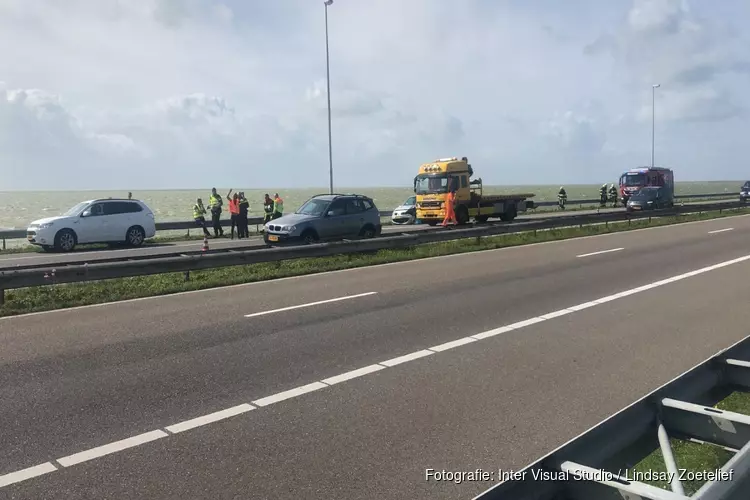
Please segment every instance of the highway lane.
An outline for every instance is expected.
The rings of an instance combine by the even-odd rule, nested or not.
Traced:
[[[7,452],[0,460],[0,475],[282,391],[380,361],[743,255],[747,242],[748,216],[714,221],[357,270],[118,304],[0,320],[2,398],[0,445]],[[250,480],[305,493],[312,476],[336,478],[325,493],[332,498],[359,498],[344,495],[347,472],[372,461],[371,469],[391,467],[383,434],[416,431],[420,423],[438,418],[444,431],[462,427],[476,439],[461,447],[465,452],[484,445],[476,440],[481,433],[461,409],[466,403],[398,391],[398,387],[412,380],[372,387],[385,400],[372,407],[357,393],[348,400],[324,391],[304,398],[326,398],[319,411],[332,412],[310,424],[301,398],[263,408],[241,417],[255,449],[239,469],[247,478],[211,472],[222,460],[193,469],[180,469],[186,486],[213,488],[219,498],[234,498],[217,487],[228,484],[235,494]],[[71,498],[126,498],[123,488],[146,488],[137,480],[118,484],[109,468],[116,462],[127,469],[116,477],[130,477],[130,472],[151,462],[153,450],[176,450],[166,440],[85,464],[6,489],[20,498],[53,498],[53,494]],[[278,458],[288,467],[315,458],[319,465],[300,483],[259,480],[277,475],[268,456],[277,445],[273,437],[285,434],[288,442],[326,439],[317,445],[322,454],[292,453],[284,441]],[[485,371],[476,381],[511,393],[511,406],[522,404],[518,385],[503,389],[505,366],[483,362],[476,367]],[[181,453],[175,465],[192,452],[197,460],[205,449],[223,444],[224,434],[210,426],[193,432],[211,435],[200,446],[187,435],[178,437],[198,449]],[[370,292],[375,294],[248,318],[248,314]],[[380,437],[380,446],[362,456],[352,442],[362,433]],[[442,378],[417,376],[426,395],[440,393],[447,382]],[[454,310],[424,293],[434,289],[447,290]],[[599,330],[629,336],[618,320],[601,324]],[[323,423],[343,432],[342,441],[316,431]],[[396,463],[441,453],[412,454],[401,448]],[[351,383],[368,385],[373,377],[390,377],[394,368]],[[526,459],[515,447],[501,454],[509,460]],[[360,425],[348,424],[353,412],[365,412]],[[533,445],[544,447],[551,437],[542,433]],[[546,366],[535,363],[528,366],[541,371],[528,380],[540,378]],[[408,448],[428,446],[421,440],[401,443]],[[460,409],[437,415],[431,406]],[[249,452],[236,446],[226,451],[227,456]],[[81,485],[88,494],[79,496],[67,490]],[[403,400],[414,405],[390,407],[388,401]],[[401,475],[403,488],[419,487]],[[326,470],[322,456],[339,464]],[[157,486],[150,482],[153,496],[163,497]],[[713,303],[717,291],[708,287],[709,302]],[[378,497],[390,498],[388,488],[378,491]],[[267,468],[255,463],[261,456],[269,463]],[[285,497],[263,489],[268,498]],[[642,361],[659,359],[654,351]],[[540,414],[535,425],[548,425]],[[80,470],[89,471],[90,479],[82,479]],[[127,457],[149,455],[132,463]],[[339,451],[331,450],[332,443],[342,443]],[[440,363],[437,372],[453,369]],[[154,471],[167,465],[150,463]],[[275,414],[282,407],[293,414]]]
[[[104,259],[152,256],[171,254],[180,251],[200,251],[202,247],[202,240],[178,241],[148,245],[138,248],[120,248],[101,250],[79,250],[69,254],[47,253],[38,252],[30,253],[0,254],[0,269],[36,264],[46,264],[53,265],[58,263],[75,262],[83,260],[91,262]],[[209,248],[214,249],[233,249],[237,250],[263,244],[262,238],[257,235],[243,240],[225,238],[217,239],[209,239]],[[583,210],[581,211],[529,213],[518,217],[517,221],[532,220],[543,218],[574,215],[595,214],[598,210]],[[427,225],[387,225],[382,228],[385,235],[425,230],[431,227]],[[600,210],[602,213],[620,210],[608,208]]]

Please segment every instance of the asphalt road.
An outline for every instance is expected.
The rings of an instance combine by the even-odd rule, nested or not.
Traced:
[[[202,241],[179,241],[149,245],[134,249],[130,248],[99,250],[78,250],[69,254],[30,253],[0,254],[0,270],[21,266],[36,265],[56,265],[73,262],[93,262],[104,259],[155,256],[185,252],[200,251],[202,247]],[[262,237],[255,236],[244,240],[233,240],[226,238],[209,240],[209,248],[214,249],[224,249],[239,250],[258,246],[263,244]],[[541,212],[522,215],[517,218],[515,224],[521,223],[525,220],[563,216],[580,215],[621,211],[623,208],[605,208],[598,210],[587,210],[560,212]],[[384,226],[383,231],[385,235],[425,230],[431,227],[427,225],[392,225]]]
[[[238,498],[404,499],[470,499],[494,482],[456,484],[424,480],[426,468],[460,471],[520,468],[721,349],[748,335],[750,312],[745,299],[750,289],[750,217],[745,216],[537,245],[417,261],[0,320],[0,487],[0,499],[233,499]],[[190,429],[174,425],[231,408],[238,415]],[[285,399],[278,394],[302,387],[315,391]],[[12,481],[47,469],[49,473],[20,482]],[[359,378],[338,375],[366,367]],[[135,442],[138,446],[102,455]],[[96,448],[132,438],[101,451]],[[726,268],[704,269],[727,261]]]

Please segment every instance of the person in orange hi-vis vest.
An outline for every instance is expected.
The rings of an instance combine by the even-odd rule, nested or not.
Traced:
[[[238,230],[238,238],[240,232],[239,215],[240,211],[239,206],[239,196],[236,192],[233,197],[230,197],[232,190],[231,188],[227,196],[227,199],[229,203],[229,207],[231,219],[231,239],[234,239],[234,232],[236,226]]]
[[[453,224],[457,224],[455,213],[455,192],[452,188],[448,193],[445,205],[445,217],[442,223],[442,226],[447,226],[448,222],[452,221]]]

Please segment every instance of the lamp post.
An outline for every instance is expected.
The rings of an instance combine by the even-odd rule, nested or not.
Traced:
[[[653,84],[652,87],[652,137],[651,160],[651,167],[654,168],[654,161],[655,139],[655,90],[660,87],[660,84]]]
[[[331,115],[330,79],[329,39],[328,30],[328,7],[333,4],[333,0],[324,0],[325,18],[325,30],[326,52],[327,93],[328,123],[328,138],[329,160],[329,193],[333,195],[333,174],[332,151],[332,138]]]

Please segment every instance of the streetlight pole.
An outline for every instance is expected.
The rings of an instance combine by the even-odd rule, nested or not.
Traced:
[[[328,7],[333,4],[333,0],[324,0],[325,16],[325,28],[326,50],[326,62],[327,84],[327,97],[328,119],[328,137],[329,159],[329,193],[333,195],[333,174],[332,151],[332,137],[331,114],[330,80],[330,69],[329,46],[328,23]]]
[[[660,84],[653,84],[652,87],[652,137],[651,160],[651,167],[654,168],[654,161],[655,139],[655,90],[660,87]]]

